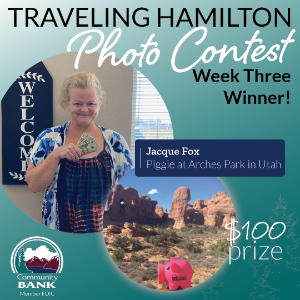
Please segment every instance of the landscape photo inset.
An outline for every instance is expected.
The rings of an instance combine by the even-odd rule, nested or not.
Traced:
[[[229,232],[224,226],[236,218],[233,203],[225,188],[217,178],[146,178],[136,177],[131,171],[113,189],[108,199],[104,219],[104,237],[107,248],[111,256],[121,271],[134,281],[149,288],[167,291],[175,290],[198,285],[214,274],[222,265],[228,256],[229,250]],[[192,268],[192,279],[186,274],[190,264]]]

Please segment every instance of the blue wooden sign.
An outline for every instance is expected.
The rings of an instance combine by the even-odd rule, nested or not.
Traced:
[[[2,158],[3,184],[20,185],[26,185],[25,174],[27,166],[26,159],[28,153],[32,147],[39,133],[45,129],[53,126],[53,79],[44,65],[42,61],[35,65],[19,76],[6,93],[2,100]]]

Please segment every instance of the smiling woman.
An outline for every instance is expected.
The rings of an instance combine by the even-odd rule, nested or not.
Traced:
[[[122,176],[133,168],[133,162],[131,158],[128,146],[124,138],[119,134],[103,127],[96,125],[94,121],[98,114],[104,97],[104,93],[98,80],[94,74],[78,73],[69,76],[64,82],[61,97],[61,106],[68,109],[72,120],[61,125],[44,130],[38,137],[29,156],[30,160],[26,174],[26,180],[31,191],[36,192],[45,190],[45,195],[43,201],[43,224],[48,227],[66,232],[83,233],[100,232],[103,228],[103,214],[106,201],[111,189]],[[78,142],[82,140],[82,136],[88,136],[88,143],[93,143],[98,146],[94,151],[84,152]]]

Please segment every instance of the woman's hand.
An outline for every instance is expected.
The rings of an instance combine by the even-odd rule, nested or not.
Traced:
[[[61,159],[67,159],[71,161],[76,162],[80,159],[81,155],[81,151],[80,150],[77,146],[72,143],[70,143],[63,146],[56,148],[53,152],[56,158]]]

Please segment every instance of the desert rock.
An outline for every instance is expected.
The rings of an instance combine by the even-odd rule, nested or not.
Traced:
[[[114,225],[108,225],[107,228],[106,227],[103,231],[104,235],[109,236],[116,234],[121,233],[121,229],[118,227]]]
[[[121,232],[121,235],[129,237],[141,237],[153,235],[157,235],[157,233],[156,231],[151,229],[147,229],[136,223],[132,223],[126,222],[123,227],[124,227]]]
[[[208,225],[217,227],[224,226],[230,222],[231,218],[235,218],[235,213],[233,204],[231,199],[226,192],[220,192],[214,195],[211,200],[196,200],[194,204],[188,204],[191,198],[191,190],[187,187],[181,187],[176,190],[174,194],[172,204],[168,214],[167,209],[164,210],[162,206],[157,206],[158,202],[145,195],[139,195],[137,190],[130,187],[124,189],[122,185],[116,184],[108,198],[107,209],[104,216],[104,228],[109,224],[115,224],[119,225],[128,224],[122,229],[122,234],[130,236],[135,236],[140,229],[136,225],[130,224],[133,222],[153,224],[171,224],[178,229],[185,226],[190,223],[202,225]],[[107,234],[120,233],[120,228],[116,227],[108,227]],[[149,229],[148,232],[141,232],[138,234],[149,234]],[[127,224],[124,222],[131,222]]]
[[[188,206],[188,202],[191,198],[190,189],[186,187],[179,187],[175,192],[173,197],[173,201],[171,207],[170,206],[169,219],[174,219],[174,228],[180,228],[186,226],[185,221],[185,212]]]
[[[104,220],[109,220],[115,222],[136,221],[141,222],[145,222],[150,219],[159,219],[160,217],[155,211],[156,209],[157,201],[151,199],[150,197],[138,194],[138,191],[130,187],[124,189],[122,185],[116,184],[108,198],[107,207]]]

